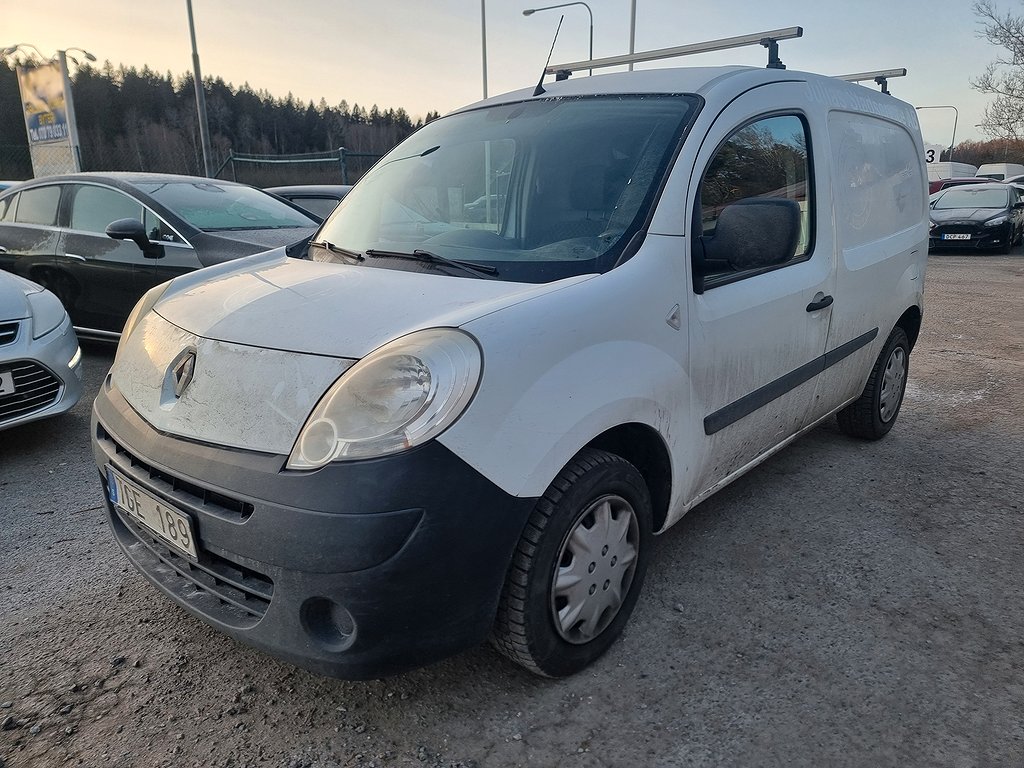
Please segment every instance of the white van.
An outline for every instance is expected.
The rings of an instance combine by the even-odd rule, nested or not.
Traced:
[[[938,181],[944,179],[970,177],[975,176],[979,167],[967,163],[953,162],[933,162],[926,165],[928,181]]]
[[[1017,176],[1024,175],[1024,164],[1010,163],[991,163],[987,164],[982,164],[978,169],[975,175],[978,177],[985,177],[1001,181],[1007,178]]]
[[[604,652],[621,632],[641,591],[654,537],[701,501],[835,413],[844,432],[865,440],[885,436],[897,418],[922,317],[928,229],[922,144],[914,108],[893,97],[828,77],[770,68],[726,67],[646,70],[564,80],[492,98],[431,122],[384,157],[352,190],[314,236],[306,260],[273,251],[182,276],[145,294],[125,326],[113,366],[94,404],[94,446],[115,537],[133,564],[179,606],[241,641],[319,673],[348,678],[375,677],[426,664],[490,639],[501,652],[536,673],[556,677],[580,670]]]

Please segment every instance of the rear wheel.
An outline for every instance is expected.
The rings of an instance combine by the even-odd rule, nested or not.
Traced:
[[[651,505],[647,486],[637,469],[624,459],[604,451],[585,449],[558,475],[534,509],[517,546],[501,596],[491,640],[497,650],[525,668],[544,676],[563,677],[581,670],[604,653],[619,636],[634,607],[643,582],[649,556],[652,521]]]
[[[863,392],[859,399],[837,413],[838,424],[841,430],[851,436],[873,440],[883,437],[892,427],[898,415],[904,396],[909,366],[909,344],[905,331],[897,326],[891,333],[876,362]]]

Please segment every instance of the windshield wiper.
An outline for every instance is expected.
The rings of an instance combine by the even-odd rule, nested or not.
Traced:
[[[384,257],[408,259],[423,262],[458,268],[479,275],[497,276],[498,271],[494,266],[458,259],[452,259],[421,249],[417,249],[409,253],[397,251],[374,249],[367,249],[364,254],[374,257]]]
[[[310,242],[311,247],[315,246],[323,248],[331,253],[340,255],[354,262],[363,262],[365,258],[362,253],[343,248],[328,241],[323,241]]]

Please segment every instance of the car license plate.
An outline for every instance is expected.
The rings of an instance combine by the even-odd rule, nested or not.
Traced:
[[[9,371],[0,372],[0,395],[7,395],[15,393],[15,387],[13,377],[13,373]]]
[[[943,240],[970,240],[972,235],[968,234],[953,233],[951,234],[943,234],[942,237]]]
[[[194,559],[198,559],[193,525],[190,517],[138,487],[113,468],[107,466],[108,492],[111,502],[128,517],[142,525],[170,547],[186,554]]]

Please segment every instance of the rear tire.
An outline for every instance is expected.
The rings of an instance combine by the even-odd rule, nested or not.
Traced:
[[[490,643],[502,654],[536,674],[559,678],[580,671],[603,654],[620,635],[636,603],[648,564],[652,526],[651,500],[644,479],[633,465],[612,453],[585,448],[556,477],[531,514],[514,553],[500,600]]]
[[[858,399],[837,413],[838,425],[843,432],[854,437],[871,440],[878,440],[889,432],[896,420],[903,400],[909,368],[910,347],[905,331],[897,326],[892,332],[875,363],[864,390]]]

